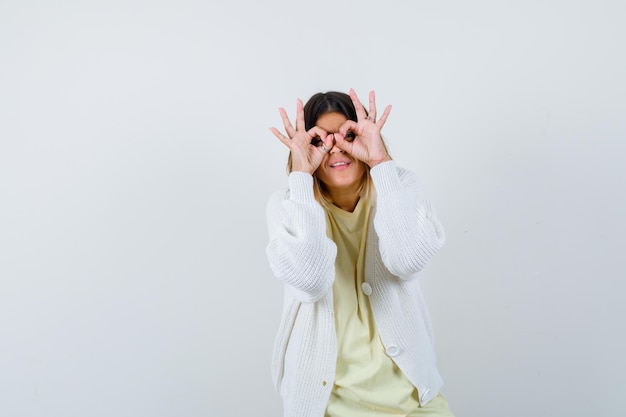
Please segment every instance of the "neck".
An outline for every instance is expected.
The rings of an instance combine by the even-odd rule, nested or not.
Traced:
[[[338,189],[328,190],[330,196],[333,202],[333,204],[341,209],[349,212],[353,212],[359,200],[359,187],[352,187],[348,188],[344,188]]]

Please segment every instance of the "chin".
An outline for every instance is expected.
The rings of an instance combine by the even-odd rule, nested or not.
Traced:
[[[327,187],[338,188],[342,189],[347,188],[360,187],[363,177],[362,173],[361,175],[338,176],[330,177],[326,183]]]

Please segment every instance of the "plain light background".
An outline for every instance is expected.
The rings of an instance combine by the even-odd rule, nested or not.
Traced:
[[[623,416],[623,394],[626,387],[624,278],[626,147],[626,7],[624,1],[308,1],[5,1],[0,1],[0,415],[4,417],[131,416],[279,416],[282,406],[270,383],[270,355],[280,313],[282,289],[266,263],[265,204],[272,191],[286,184],[286,149],[267,129],[280,124],[279,105],[295,114],[295,101],[319,91],[356,89],[363,100],[375,88],[380,106],[395,106],[383,131],[394,159],[420,175],[447,231],[448,244],[429,266],[425,290],[435,325],[436,347],[446,395],[458,417],[587,416]]]

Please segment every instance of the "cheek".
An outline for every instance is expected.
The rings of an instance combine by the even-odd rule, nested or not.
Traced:
[[[314,173],[314,175],[318,178],[323,181],[328,177],[327,171],[325,171],[329,168],[325,168],[324,162],[322,162],[322,164],[318,167]]]
[[[364,175],[366,170],[366,167],[364,163],[360,161],[358,161],[358,171],[360,175]]]
[[[329,155],[328,157],[328,153],[322,160],[320,164],[316,170],[315,173],[319,173],[324,172],[325,169],[328,169],[327,166]]]

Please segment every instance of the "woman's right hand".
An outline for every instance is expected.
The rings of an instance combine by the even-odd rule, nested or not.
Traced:
[[[298,171],[313,174],[319,166],[326,155],[334,145],[334,138],[333,134],[329,134],[319,127],[315,126],[307,131],[305,129],[303,102],[298,99],[297,104],[296,127],[294,128],[291,123],[284,108],[278,108],[288,137],[284,136],[277,128],[273,127],[269,129],[278,139],[290,149],[292,160],[292,171]]]

